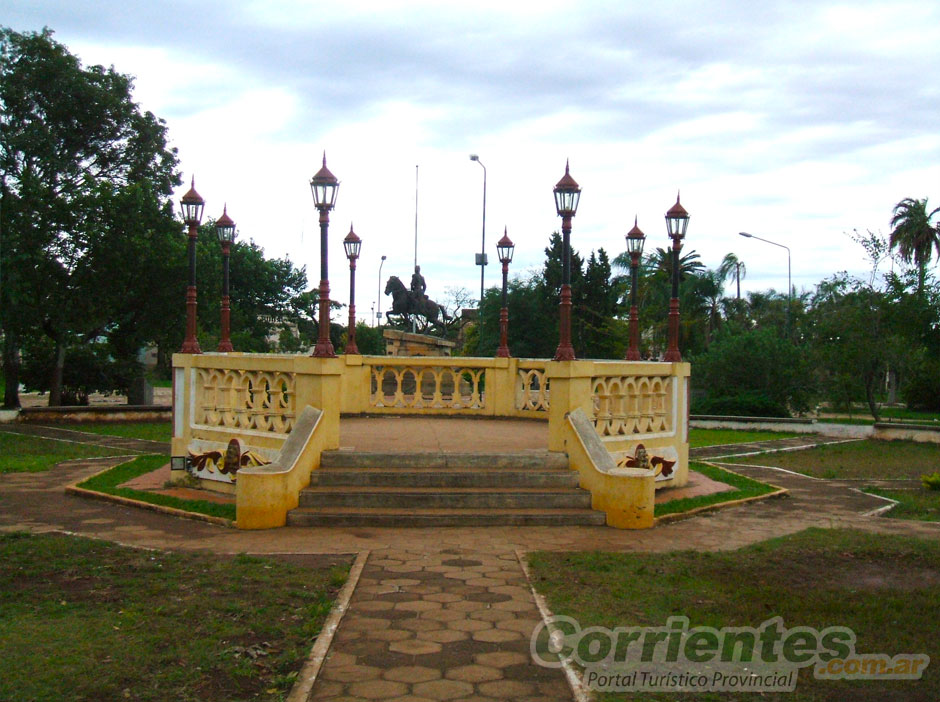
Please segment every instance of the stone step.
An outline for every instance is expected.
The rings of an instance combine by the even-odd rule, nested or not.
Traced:
[[[553,452],[511,452],[468,453],[422,452],[409,453],[393,452],[357,452],[356,451],[325,451],[321,457],[321,468],[441,469],[446,468],[463,469],[559,470],[568,468],[568,460],[565,454]]]
[[[303,490],[300,495],[300,507],[321,508],[344,507],[366,509],[378,508],[411,510],[416,509],[540,509],[544,510],[567,509],[590,509],[592,496],[586,491],[569,488],[552,489],[519,487],[503,488],[407,488],[397,487],[379,488],[371,487],[316,487]]]
[[[405,510],[374,508],[297,508],[288,514],[287,526],[350,527],[430,527],[461,526],[602,526],[606,524],[606,517],[604,513],[587,509],[439,509]]]
[[[418,488],[441,487],[463,488],[524,487],[562,488],[579,486],[579,478],[577,473],[568,469],[539,470],[495,469],[428,469],[322,468],[311,473],[311,487],[346,486]]]

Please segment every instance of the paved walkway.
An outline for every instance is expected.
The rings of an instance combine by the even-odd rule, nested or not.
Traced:
[[[569,700],[573,698],[560,672],[533,666],[528,657],[528,637],[539,617],[516,552],[539,549],[564,550],[665,551],[679,549],[716,550],[734,548],[811,527],[849,527],[884,533],[905,533],[940,539],[938,525],[864,516],[887,503],[851,489],[858,482],[818,480],[766,468],[734,466],[736,470],[791,490],[788,498],[746,504],[644,531],[623,531],[602,527],[551,528],[529,527],[408,529],[350,528],[291,528],[254,532],[243,532],[141,510],[64,495],[63,487],[123,459],[96,459],[65,462],[47,473],[0,475],[0,529],[70,532],[145,547],[237,553],[350,553],[371,551],[364,572],[315,685],[311,700],[479,700]],[[770,448],[791,448],[820,441],[816,436],[747,445],[693,450],[696,457],[729,455]],[[477,449],[487,445],[488,423],[476,422]],[[455,425],[433,439],[443,447],[458,430]],[[343,445],[364,446],[363,439],[344,433]],[[121,441],[130,450],[155,450],[149,446]],[[87,440],[104,446],[104,436]],[[22,429],[21,425],[7,426],[0,431]],[[56,436],[75,441],[70,433]],[[514,433],[509,423],[500,428]]]

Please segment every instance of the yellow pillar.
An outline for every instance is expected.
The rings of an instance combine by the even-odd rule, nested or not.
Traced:
[[[546,377],[549,383],[549,451],[567,452],[567,443],[566,418],[569,412],[581,408],[589,418],[594,416],[591,382],[594,366],[593,361],[553,361],[546,365]]]
[[[345,364],[344,358],[298,357],[295,362],[296,382],[296,406],[298,415],[308,405],[322,411],[318,432],[322,432],[324,450],[338,449],[340,445],[339,436],[341,377]]]
[[[518,359],[512,358],[494,358],[491,365],[485,369],[485,378],[488,414],[499,417],[513,417],[515,406],[515,381],[517,373]]]

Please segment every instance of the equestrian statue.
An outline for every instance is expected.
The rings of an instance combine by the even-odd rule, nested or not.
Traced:
[[[386,313],[386,318],[391,321],[392,316],[397,316],[399,320],[405,322],[409,316],[423,317],[425,321],[424,329],[433,324],[442,327],[452,318],[443,307],[426,296],[426,283],[420,272],[420,266],[415,266],[415,271],[412,277],[410,289],[405,287],[404,283],[396,276],[392,276],[388,279],[385,289],[385,294],[393,297],[392,309]]]

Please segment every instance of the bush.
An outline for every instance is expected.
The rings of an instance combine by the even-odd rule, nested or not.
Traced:
[[[916,364],[910,369],[901,389],[902,396],[906,402],[909,409],[936,412],[940,412],[940,361],[932,358],[922,358],[921,362]]]
[[[707,396],[693,401],[692,408],[692,414],[705,415],[768,417],[774,417],[789,418],[790,414],[785,406],[765,395],[758,393],[743,393],[736,396],[712,397]]]
[[[940,472],[930,474],[925,474],[921,476],[921,480],[924,487],[930,490],[940,491]]]

